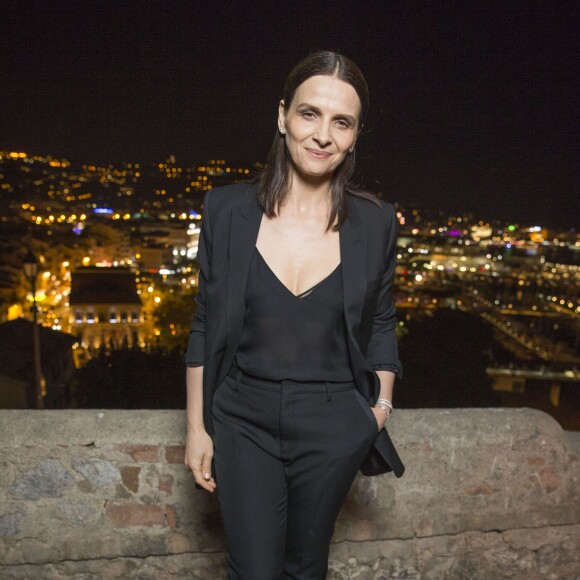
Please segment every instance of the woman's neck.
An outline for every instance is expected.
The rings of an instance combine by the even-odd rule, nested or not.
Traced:
[[[312,179],[293,173],[292,177],[291,186],[284,204],[287,209],[291,209],[293,213],[309,215],[320,213],[327,214],[331,201],[331,176],[320,179]]]

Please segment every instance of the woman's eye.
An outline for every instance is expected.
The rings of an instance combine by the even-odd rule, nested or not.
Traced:
[[[343,120],[338,120],[337,123],[338,127],[342,129],[346,129],[350,128],[350,124],[347,121]]]
[[[313,113],[309,111],[305,111],[301,113],[303,117],[307,119],[311,119],[314,118],[314,113]]]

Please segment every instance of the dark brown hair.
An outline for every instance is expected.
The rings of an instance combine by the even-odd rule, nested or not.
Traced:
[[[351,85],[355,90],[360,100],[361,108],[359,132],[362,128],[369,106],[369,97],[367,83],[361,71],[353,61],[337,53],[328,51],[318,51],[310,54],[299,62],[291,71],[286,81],[283,91],[284,108],[288,110],[299,86],[311,77],[319,75],[333,76]],[[277,129],[275,138],[268,155],[265,167],[257,177],[259,202],[268,217],[275,217],[278,209],[289,193],[292,162],[283,136]],[[330,229],[338,216],[338,223],[333,229],[338,230],[346,216],[346,202],[345,197],[347,193],[368,199],[379,204],[378,197],[370,192],[364,191],[351,181],[355,166],[355,154],[354,149],[335,170],[331,186],[331,207],[326,230]]]

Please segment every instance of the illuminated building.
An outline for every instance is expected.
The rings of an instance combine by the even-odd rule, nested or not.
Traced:
[[[143,344],[143,327],[142,304],[138,294],[135,276],[126,268],[82,268],[72,273],[69,320],[75,334],[79,335],[82,347],[90,349],[96,349],[102,346],[114,348],[129,347]]]

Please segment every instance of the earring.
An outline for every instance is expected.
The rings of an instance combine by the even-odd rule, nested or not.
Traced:
[[[280,128],[279,130],[282,135],[283,135],[287,132],[286,131],[284,128]]]
[[[349,153],[352,153],[354,150],[354,145],[349,148]]]

